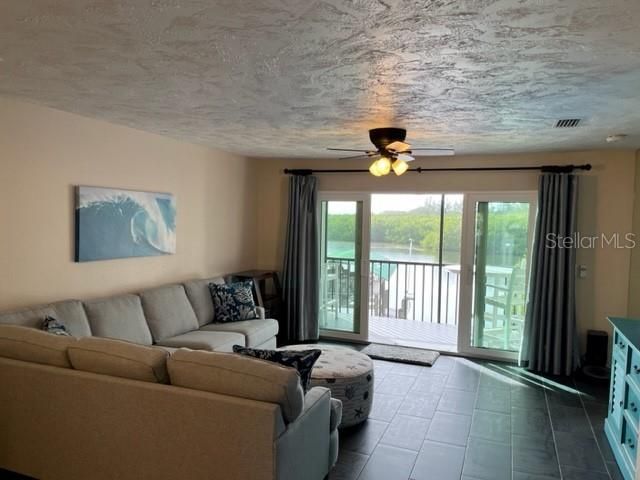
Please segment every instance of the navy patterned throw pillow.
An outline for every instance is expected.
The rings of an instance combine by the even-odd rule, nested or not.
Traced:
[[[281,364],[281,365],[295,368],[299,373],[303,390],[306,393],[309,387],[313,366],[322,353],[320,349],[313,349],[302,351],[270,350],[255,349],[234,345],[232,350],[237,353]]]
[[[245,320],[255,319],[259,317],[253,298],[252,285],[252,281],[246,281],[227,284],[218,284],[210,283],[209,287],[214,305],[214,322],[222,323]]]
[[[41,329],[49,333],[57,335],[66,336],[71,336],[71,334],[67,331],[66,327],[55,318],[50,316],[46,316],[42,324]]]

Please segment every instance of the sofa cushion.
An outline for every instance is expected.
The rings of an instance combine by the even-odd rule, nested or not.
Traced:
[[[296,419],[302,411],[304,404],[304,397],[297,372],[291,368],[245,356],[213,352],[194,351],[186,349],[182,349],[175,352],[167,362],[170,378],[173,385],[243,398],[279,404],[285,421],[290,422]]]
[[[81,301],[77,300],[67,300],[50,305],[55,311],[55,318],[62,323],[70,334],[77,337],[82,337],[91,336],[91,331],[84,307]]]
[[[67,349],[79,340],[72,336],[64,336],[56,335],[32,328],[14,325],[0,325],[0,356],[17,360],[49,365],[68,368],[71,366],[68,358]]]
[[[135,344],[125,341],[94,337],[88,337],[80,339],[68,349],[69,360],[74,369],[90,372],[156,383],[168,383],[168,375],[166,365],[166,361],[169,355],[166,351],[160,348]]]
[[[209,285],[214,306],[214,322],[229,322],[247,320],[259,318],[255,303],[253,296],[253,281],[242,281],[224,285],[212,284]]]
[[[54,317],[56,316],[56,312],[52,306],[41,306],[27,309],[23,309],[0,314],[0,324],[15,325],[40,329],[45,318],[49,316]]]
[[[77,300],[70,300],[48,305],[44,305],[0,314],[0,324],[10,324],[31,327],[40,329],[44,320],[47,316],[55,318],[64,326],[70,334],[77,337],[90,336],[91,332],[89,325],[82,303]]]
[[[246,338],[246,346],[251,347],[256,347],[264,343],[277,335],[279,327],[277,320],[271,319],[255,319],[251,320],[223,323],[214,323],[201,327],[201,331],[214,331],[235,332],[243,334]]]
[[[85,302],[85,308],[93,335],[130,341],[138,344],[151,345],[152,339],[150,331],[146,322],[139,297],[135,295],[123,295],[104,299]]]
[[[158,345],[167,347],[180,348],[188,348],[196,350],[203,350],[223,352],[232,352],[233,345],[245,345],[245,338],[242,334],[234,332],[219,332],[193,331],[173,337],[166,338],[158,342]]]
[[[213,277],[215,278],[192,280],[184,283],[184,288],[194,310],[200,326],[213,322],[214,316],[214,308],[209,285],[210,283],[217,284],[225,284],[223,277]]]
[[[140,293],[144,313],[153,338],[156,342],[160,340],[198,329],[199,323],[182,285],[169,285],[144,291]]]

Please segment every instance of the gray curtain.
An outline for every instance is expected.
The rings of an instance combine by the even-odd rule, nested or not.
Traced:
[[[579,365],[579,353],[577,342],[575,304],[575,248],[559,248],[558,238],[576,235],[577,197],[578,178],[574,174],[560,173],[542,173],[539,181],[538,214],[536,223],[528,301],[521,354],[521,363],[529,369],[534,371],[557,375],[570,375]]]
[[[317,217],[317,178],[310,175],[291,175],[289,182],[289,206],[283,272],[283,288],[285,319],[284,341],[288,343],[319,339],[318,315],[319,307],[319,235]]]

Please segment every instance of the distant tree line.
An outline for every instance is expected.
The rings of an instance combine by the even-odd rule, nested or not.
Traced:
[[[394,245],[407,248],[412,238],[414,248],[422,250],[426,254],[437,257],[439,248],[440,234],[440,212],[438,206],[437,213],[427,206],[408,212],[388,212],[371,215],[371,243]],[[489,241],[487,247],[490,262],[496,264],[508,264],[518,260],[526,254],[528,208],[506,208],[498,212],[492,210],[488,224]],[[462,213],[458,211],[445,212],[443,234],[443,251],[448,258],[459,258],[462,221]],[[353,242],[355,239],[354,214],[333,214],[328,216],[328,240],[335,241]]]

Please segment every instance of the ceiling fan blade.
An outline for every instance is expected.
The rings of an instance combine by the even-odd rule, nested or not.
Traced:
[[[455,155],[455,149],[439,148],[413,148],[412,151],[416,151],[425,152],[420,154],[422,156],[450,156]]]
[[[399,141],[394,141],[386,146],[386,149],[394,152],[397,153],[403,152],[410,149],[411,145],[405,142]]]
[[[414,161],[415,159],[413,156],[407,153],[399,153],[396,158],[403,161],[408,162]]]
[[[364,149],[351,149],[333,148],[327,148],[327,150],[333,151],[337,151],[356,152],[362,152],[366,154],[375,153],[377,153],[375,151]]]
[[[370,158],[376,155],[374,154],[376,153],[366,153],[368,154],[363,154],[352,156],[344,157],[340,157],[339,160],[347,160],[363,158]]]

